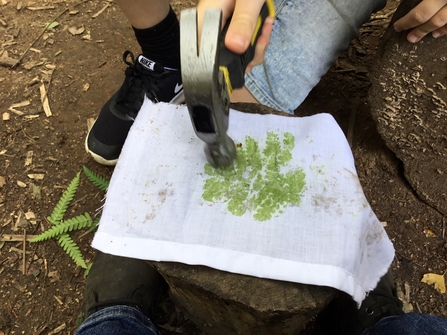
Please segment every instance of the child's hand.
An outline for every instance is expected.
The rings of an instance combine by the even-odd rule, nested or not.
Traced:
[[[206,8],[222,8],[224,24],[231,16],[231,21],[225,39],[225,44],[228,49],[236,53],[242,54],[246,51],[248,47],[255,29],[257,20],[262,7],[265,1],[263,0],[201,0],[197,6],[199,19],[199,27],[201,27],[202,18]],[[273,25],[274,18],[269,17],[265,21],[262,31],[262,35],[258,38],[255,55],[253,61],[247,66],[247,72],[251,71],[252,67],[258,65],[263,61],[265,51],[269,43]]]
[[[394,29],[398,32],[411,29],[407,36],[407,40],[412,43],[418,42],[420,40],[425,36],[430,33],[436,38],[447,34],[447,0],[424,0],[403,17],[394,23]]]

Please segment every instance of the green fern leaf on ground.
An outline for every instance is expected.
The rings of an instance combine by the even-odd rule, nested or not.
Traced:
[[[87,227],[88,229],[87,234],[96,229],[99,223],[99,217],[93,220],[87,212],[67,220],[63,220],[64,216],[80,185],[80,178],[81,172],[78,172],[65,190],[51,214],[47,219],[52,225],[49,229],[31,240],[31,242],[38,242],[54,238],[58,240],[63,249],[72,259],[78,265],[87,270],[87,265],[78,246],[68,234],[70,231],[77,230]],[[107,179],[95,173],[83,166],[84,173],[91,182],[101,190],[106,191],[109,184]]]
[[[63,234],[74,230],[78,230],[87,227],[92,227],[93,221],[89,214],[86,211],[86,213],[79,215],[75,217],[58,223],[29,241],[32,242],[38,242],[46,240],[57,237]]]
[[[78,172],[75,178],[71,182],[67,188],[64,192],[55,208],[50,216],[51,220],[48,221],[58,222],[62,221],[64,215],[70,203],[73,199],[79,186],[80,180],[80,172]]]
[[[84,276],[87,277],[93,264],[93,262],[92,262],[88,264],[87,263],[87,267],[84,272]]]
[[[66,232],[58,237],[58,241],[64,250],[72,259],[78,266],[80,266],[86,270],[87,266],[85,262],[81,252],[79,248],[69,235]]]
[[[97,217],[93,222],[88,231],[88,233],[90,233],[94,231],[98,227],[100,220],[101,217]]]
[[[62,221],[58,221],[54,220],[51,216],[48,216],[47,219],[52,225],[57,225]]]
[[[106,191],[109,185],[109,180],[103,177],[88,169],[87,167],[83,166],[83,169],[84,173],[91,182],[101,190],[104,191]]]
[[[86,270],[87,266],[80,250],[78,246],[68,234],[70,232],[74,230],[78,230],[86,227],[89,228],[88,233],[96,229],[99,223],[99,218],[93,220],[88,213],[82,214],[64,221],[63,219],[68,207],[73,199],[80,184],[80,176],[81,172],[78,172],[65,190],[51,214],[47,219],[52,225],[49,229],[31,240],[31,242],[38,242],[50,239],[51,238],[56,238],[63,249],[72,259],[77,264]],[[83,167],[84,173],[91,182],[101,190],[106,191],[109,184],[109,181],[105,178],[93,172],[84,166]]]

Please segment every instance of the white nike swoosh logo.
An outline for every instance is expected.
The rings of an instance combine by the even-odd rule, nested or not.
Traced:
[[[181,83],[180,85],[177,83],[174,89],[174,93],[177,94],[181,89],[182,91],[183,86]]]

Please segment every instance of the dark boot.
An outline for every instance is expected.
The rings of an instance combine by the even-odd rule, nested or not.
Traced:
[[[380,279],[376,288],[368,294],[358,309],[356,303],[351,297],[344,293],[332,301],[329,305],[321,314],[317,323],[323,330],[323,334],[340,335],[359,335],[366,329],[371,327],[384,317],[405,314],[402,310],[403,304],[398,298],[391,269]]]
[[[158,272],[145,261],[136,259],[121,257],[103,253],[98,251],[86,281],[86,290],[82,313],[83,320],[98,310],[111,306],[120,305],[124,305],[136,308],[149,318],[152,319],[163,291],[166,287],[166,284]]]

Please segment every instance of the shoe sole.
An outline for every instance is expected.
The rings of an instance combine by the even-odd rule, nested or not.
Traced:
[[[118,159],[108,160],[90,150],[88,146],[88,139],[91,129],[89,129],[87,136],[86,136],[84,144],[85,144],[85,149],[88,154],[90,154],[93,159],[98,163],[105,166],[115,166],[117,163]]]
[[[88,139],[91,129],[92,128],[90,128],[84,142],[86,152],[91,155],[94,160],[98,163],[105,166],[115,166],[117,163],[118,159],[108,160],[90,150],[88,146]],[[183,90],[168,103],[179,105],[183,104],[185,101],[184,93]]]

